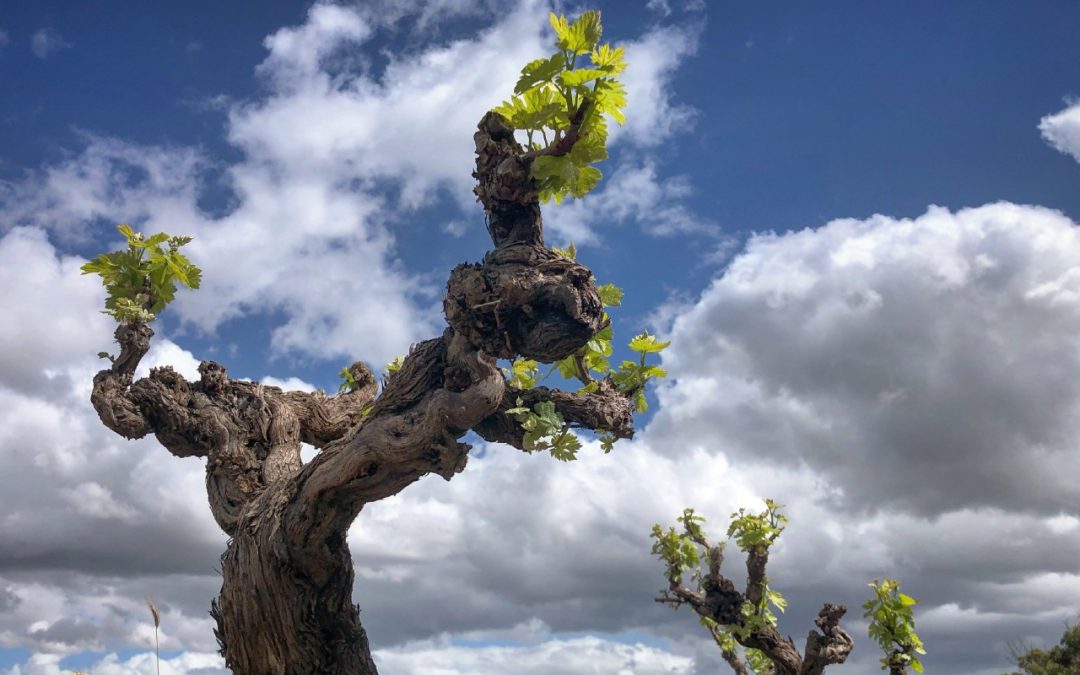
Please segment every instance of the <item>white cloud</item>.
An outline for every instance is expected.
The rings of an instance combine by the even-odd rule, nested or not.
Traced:
[[[0,203],[4,207],[0,217],[0,231],[19,226],[36,226],[57,234],[62,242],[87,242],[95,231],[89,226],[102,219],[113,223],[127,220],[134,223],[157,217],[163,220],[174,218],[177,225],[200,220],[200,214],[196,204],[201,188],[200,175],[207,167],[206,160],[198,151],[188,148],[140,146],[83,132],[81,136],[86,148],[61,162],[45,167],[29,179],[18,182],[0,182]]]
[[[493,0],[369,0],[360,8],[366,20],[383,27],[398,28],[403,21],[412,21],[412,31],[407,37],[415,40],[432,37],[432,33],[438,34],[441,22],[468,17],[485,17],[505,10],[505,5]],[[524,4],[538,4],[527,0]]]
[[[1080,358],[1073,340],[1080,327],[1077,263],[1080,258],[1080,229],[1062,214],[1046,209],[1002,203],[952,213],[937,206],[912,221],[876,216],[864,221],[839,219],[815,230],[755,236],[704,294],[695,308],[675,320],[665,364],[677,382],[660,391],[662,409],[649,431],[658,435],[691,433],[712,436],[714,449],[736,462],[808,464],[837,488],[837,502],[864,509],[894,506],[931,514],[973,504],[1056,513],[1080,495],[1067,477],[1080,469],[1072,444],[1080,427]]]
[[[681,234],[719,235],[718,225],[709,219],[691,212],[682,201],[693,192],[688,176],[661,177],[655,161],[647,160],[642,162],[625,161],[617,165],[598,190],[585,201],[570,201],[558,206],[548,208],[549,215],[546,223],[553,234],[551,238],[555,244],[571,240],[577,245],[599,243],[596,226],[633,222],[654,236],[671,236]]]
[[[1045,116],[1040,120],[1039,129],[1044,139],[1056,149],[1071,156],[1080,162],[1080,101],[1076,101],[1057,113]]]
[[[527,675],[571,675],[583,673],[609,673],[621,675],[688,675],[693,672],[691,658],[672,654],[660,649],[642,644],[626,644],[590,636],[560,640],[550,640],[536,645],[490,646],[453,645],[448,639],[407,644],[395,649],[376,651],[375,656],[382,670],[403,675],[498,675],[511,672]]]
[[[8,33],[0,28],[0,48],[6,47],[10,43],[10,39]]]
[[[634,145],[654,149],[675,134],[690,129],[697,113],[692,107],[676,103],[671,81],[677,68],[689,57],[696,53],[701,25],[685,25],[673,25],[654,28],[640,38],[624,43],[627,68],[622,76],[627,88],[627,122],[623,127],[613,126],[610,136],[613,144],[625,133]]]
[[[670,6],[667,0],[649,0],[646,4],[647,9],[665,18],[671,15],[672,11]]]
[[[118,502],[113,496],[110,490],[93,481],[87,481],[70,488],[61,488],[60,495],[79,513],[93,518],[108,519],[114,519],[126,522],[134,521],[138,516],[135,510],[129,506]]]
[[[45,27],[35,32],[31,39],[31,47],[34,54],[41,59],[45,59],[51,54],[72,47],[72,44],[65,40],[61,34],[55,28],[49,27]]]
[[[243,155],[238,163],[222,168],[193,148],[141,146],[85,133],[86,150],[23,181],[0,184],[0,228],[37,225],[55,232],[62,242],[84,240],[100,222],[129,221],[147,229],[194,235],[189,254],[206,272],[200,293],[183,293],[170,311],[206,332],[227,321],[261,312],[280,312],[284,317],[271,333],[274,355],[297,354],[336,359],[363,358],[375,363],[388,361],[412,343],[438,332],[438,280],[411,274],[396,261],[395,225],[413,209],[448,194],[468,214],[478,211],[472,194],[473,132],[482,113],[511,92],[520,64],[548,51],[546,5],[526,1],[471,39],[430,44],[422,50],[393,55],[382,73],[372,73],[358,60],[374,25],[359,9],[321,4],[313,6],[304,25],[279,30],[264,41],[269,55],[257,69],[268,85],[266,97],[228,107],[227,137]],[[628,126],[612,133],[612,145],[648,149],[689,123],[693,111],[674,103],[668,82],[677,66],[695,50],[694,30],[666,26],[627,43]],[[638,220],[648,210],[650,226],[660,233],[708,228],[679,203],[689,189],[685,179],[658,179],[650,160],[608,169],[620,181],[605,189],[613,202],[634,193],[635,198],[618,212]],[[229,212],[216,217],[199,208],[209,169],[221,169],[232,196]],[[585,243],[599,239],[587,217],[554,218],[553,232]],[[480,10],[449,2],[437,12],[458,15]]]
[[[293,376],[283,379],[271,376],[265,376],[259,382],[264,385],[278,387],[286,391],[297,391],[312,392],[316,390],[315,386],[297,377]]]
[[[466,224],[458,220],[452,220],[445,223],[442,228],[444,232],[456,238],[463,237],[469,227]]]
[[[921,601],[931,672],[958,674],[989,664],[1009,637],[1060,634],[1060,620],[1076,607],[1077,516],[1070,440],[1076,437],[1080,284],[1076,226],[1060,213],[999,203],[954,214],[937,208],[916,219],[843,220],[798,233],[756,236],[698,302],[684,302],[665,364],[673,373],[655,420],[638,438],[605,457],[591,442],[573,466],[499,447],[477,447],[467,470],[450,484],[430,477],[395,498],[367,507],[349,535],[357,568],[356,594],[383,669],[427,673],[434,662],[453,672],[683,672],[723,667],[714,647],[689,613],[672,613],[651,601],[663,582],[659,563],[649,556],[648,530],[694,505],[719,535],[730,512],[770,495],[787,504],[792,523],[772,556],[770,574],[792,603],[780,626],[801,635],[825,600],[858,607],[872,578],[897,575]],[[87,135],[87,150],[25,182],[0,186],[0,276],[24,303],[0,341],[9,357],[0,372],[0,641],[37,651],[20,672],[57,672],[62,653],[147,648],[146,595],[160,602],[167,649],[184,650],[162,672],[222,672],[205,609],[221,580],[212,570],[225,541],[208,514],[200,462],[171,458],[152,441],[122,442],[101,428],[86,402],[97,351],[111,346],[100,287],[54,246],[78,240],[95,219],[128,219],[197,236],[191,254],[206,270],[207,287],[178,301],[177,314],[206,330],[267,307],[285,315],[273,338],[280,353],[361,356],[379,364],[439,324],[427,282],[397,264],[394,211],[427,204],[437,190],[470,207],[471,133],[482,111],[509,91],[520,63],[544,51],[543,8],[529,2],[473,39],[416,46],[378,73],[340,51],[361,49],[380,23],[349,8],[314,8],[307,23],[267,39],[266,97],[229,108],[229,133],[242,159],[223,171],[234,194],[229,212],[215,216],[197,208],[209,159],[192,149],[143,147]],[[686,179],[664,177],[654,145],[692,123],[693,113],[675,103],[670,76],[692,49],[686,34],[669,27],[635,40],[638,70],[630,73],[632,124],[616,141],[627,153],[595,198],[617,220],[639,223],[660,212],[671,231],[696,228],[694,216],[678,208],[690,187]],[[553,231],[576,239],[604,234],[571,206],[553,218]],[[147,362],[172,362],[194,378],[195,356],[167,339],[158,339]],[[855,610],[846,624],[862,646],[847,670],[871,672],[878,667]],[[93,672],[147,672],[150,655],[105,656]],[[466,67],[504,53],[494,77]],[[261,381],[291,388],[307,384],[284,374]],[[446,3],[443,12],[474,12],[479,5]],[[729,553],[729,572],[739,580],[740,560]]]
[[[88,671],[98,675],[142,675],[159,672],[163,675],[227,675],[223,659],[217,653],[185,652],[171,658],[161,658],[159,663],[153,652],[145,652],[124,658],[115,653],[109,654],[89,667]],[[72,669],[59,667],[60,655],[36,653],[25,664],[16,666],[10,670],[0,671],[5,675],[70,675]]]
[[[310,88],[322,89],[329,85],[328,75],[322,67],[324,61],[333,51],[353,42],[360,42],[370,35],[370,29],[361,19],[357,12],[349,8],[327,4],[315,4],[309,11],[306,22],[298,27],[282,28],[265,40],[264,45],[270,54],[256,71],[271,78],[278,91],[305,90]]]
[[[0,239],[0,284],[8,298],[18,300],[5,303],[4,321],[0,323],[0,386],[23,392],[43,394],[53,387],[56,379],[45,370],[61,371],[85,360],[111,343],[113,328],[109,319],[97,311],[103,306],[105,294],[99,283],[93,278],[80,275],[79,268],[86,260],[58,253],[41,229],[21,227],[12,230]]]

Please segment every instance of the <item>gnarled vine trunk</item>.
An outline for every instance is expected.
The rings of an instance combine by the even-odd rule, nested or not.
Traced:
[[[845,662],[855,645],[849,633],[838,624],[847,611],[845,606],[825,603],[814,621],[817,630],[809,630],[802,654],[791,638],[783,636],[777,627],[767,622],[751,623],[743,611],[744,606],[761,607],[767,585],[766,567],[768,562],[768,548],[753,548],[747,551],[746,568],[748,574],[744,592],[737,590],[733,581],[720,572],[724,556],[724,544],[712,546],[700,532],[693,540],[705,549],[708,568],[701,582],[700,590],[693,590],[683,585],[681,574],[669,576],[669,587],[655,601],[675,607],[687,605],[703,618],[721,650],[724,659],[738,675],[747,675],[750,671],[747,664],[724,638],[725,627],[744,628],[745,634],[733,630],[730,637],[743,646],[759,650],[771,661],[772,669],[761,675],[822,675],[828,666]]]
[[[127,439],[153,434],[173,455],[205,457],[208,499],[216,522],[232,538],[222,559],[223,585],[212,611],[226,665],[241,675],[300,673],[377,673],[357,607],[352,604],[353,566],[345,536],[365,504],[394,495],[429,472],[449,479],[464,468],[470,447],[458,441],[471,428],[487,439],[522,447],[522,430],[505,411],[515,402],[503,400],[506,383],[494,360],[518,355],[550,362],[575,352],[602,327],[603,310],[589,269],[545,247],[536,187],[529,174],[532,157],[519,146],[504,118],[489,112],[476,132],[478,194],[494,247],[479,264],[461,264],[450,274],[444,306],[449,326],[441,336],[413,346],[399,371],[388,377],[378,397],[375,377],[361,362],[350,367],[360,387],[337,397],[289,391],[231,379],[219,363],[202,362],[199,382],[189,382],[169,367],[154,368],[147,378],[132,380],[154,332],[144,323],[122,324],[115,333],[121,349],[112,366],[96,375],[91,399],[103,423]],[[623,438],[633,435],[631,403],[605,380],[593,394],[583,395],[542,388],[521,393],[529,403],[550,399],[572,426],[603,430]],[[300,442],[309,442],[322,451],[305,466],[300,459]],[[574,140],[552,149],[549,154],[569,152]]]

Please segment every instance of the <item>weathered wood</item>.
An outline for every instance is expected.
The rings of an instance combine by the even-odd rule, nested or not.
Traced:
[[[546,248],[535,184],[529,176],[530,161],[501,117],[490,112],[476,132],[478,196],[484,206],[494,247],[479,264],[461,264],[450,274],[444,306],[449,326],[442,336],[414,345],[399,371],[388,378],[378,398],[375,376],[361,362],[350,366],[360,388],[337,396],[297,392],[231,379],[221,364],[202,361],[199,381],[191,383],[170,367],[154,368],[148,377],[133,382],[133,374],[148,349],[153,331],[143,323],[122,324],[115,332],[121,351],[111,367],[96,374],[91,399],[104,425],[128,439],[153,434],[170,453],[179,457],[205,457],[208,501],[217,524],[232,538],[222,559],[223,588],[211,607],[225,664],[239,675],[311,673],[375,674],[376,669],[356,605],[352,604],[353,569],[346,532],[366,504],[394,495],[430,472],[448,480],[465,467],[469,446],[458,441],[472,427],[488,438],[521,446],[520,428],[507,416],[506,383],[494,360],[520,355],[548,362],[574,353],[603,326],[603,310],[590,270]],[[578,395],[545,388],[521,394],[530,401],[551,399],[573,426],[609,431],[622,439],[633,435],[631,402],[604,380],[595,395]],[[306,466],[300,459],[301,441],[322,449]]]
[[[701,592],[685,587],[680,577],[669,577],[669,588],[655,601],[675,607],[686,605],[702,616],[719,625],[745,626],[745,618],[740,611],[745,601],[757,606],[761,601],[766,582],[765,570],[768,560],[768,551],[753,549],[746,554],[747,582],[745,594],[736,590],[734,582],[722,574],[720,569],[723,558],[723,545],[711,546],[703,536],[694,540],[705,548],[708,570],[701,582]],[[821,675],[827,666],[845,662],[854,645],[852,638],[838,623],[847,610],[843,605],[836,606],[826,603],[814,622],[820,631],[810,630],[802,655],[790,637],[783,637],[775,627],[766,625],[753,629],[744,638],[733,633],[734,639],[743,646],[760,650],[773,662],[773,669],[768,675]],[[721,655],[737,673],[747,673],[746,664],[732,651],[724,650]],[[720,629],[710,625],[714,640],[720,645]]]

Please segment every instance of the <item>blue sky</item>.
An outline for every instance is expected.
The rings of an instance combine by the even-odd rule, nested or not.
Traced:
[[[1071,439],[1080,428],[1079,351],[1080,299],[1080,7],[1069,2],[741,3],[655,1],[602,4],[606,39],[628,46],[629,124],[613,136],[603,185],[584,202],[544,209],[549,245],[574,241],[600,281],[623,285],[627,301],[614,318],[617,337],[649,328],[674,341],[663,362],[673,377],[655,393],[637,439],[606,459],[596,451],[570,467],[487,446],[452,484],[426,481],[366,513],[350,535],[358,570],[357,597],[385,672],[413,673],[435,658],[466,672],[519,672],[509,661],[537,663],[538,672],[583,672],[589,663],[641,672],[712,672],[719,658],[690,619],[650,606],[661,569],[648,555],[647,530],[692,505],[720,526],[728,513],[768,495],[788,505],[794,525],[773,563],[774,579],[792,578],[786,630],[801,635],[823,601],[860,603],[865,580],[896,575],[924,604],[929,673],[1000,673],[1008,668],[1007,640],[1052,643],[1079,608],[1080,494],[1062,478],[1080,467]],[[443,0],[430,2],[292,3],[27,3],[0,11],[0,245],[10,326],[0,330],[0,398],[9,430],[0,436],[0,506],[0,668],[23,675],[88,664],[104,674],[145,670],[144,595],[165,606],[171,673],[217,667],[205,611],[218,583],[211,570],[224,544],[205,507],[200,466],[168,457],[151,441],[125,444],[99,428],[85,397],[96,353],[110,345],[98,287],[76,272],[83,259],[116,243],[115,222],[193,234],[192,254],[207,282],[164,314],[152,360],[192,371],[200,357],[223,361],[233,375],[293,386],[333,388],[340,365],[360,357],[378,366],[440,329],[439,298],[450,267],[481,256],[488,242],[471,190],[471,132],[484,111],[509,95],[518,68],[547,49],[546,3]],[[394,599],[433,576],[461,581],[436,609]],[[854,612],[848,623],[862,647],[839,672],[870,672],[874,657]],[[510,507],[497,496],[531,493]]]

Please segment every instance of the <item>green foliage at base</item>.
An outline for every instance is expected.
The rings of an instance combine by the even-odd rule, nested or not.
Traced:
[[[178,250],[191,241],[190,237],[170,235],[160,232],[147,238],[124,223],[116,227],[126,240],[128,249],[99,255],[81,267],[82,274],[99,274],[108,294],[103,312],[120,322],[151,321],[175,298],[178,284],[196,290],[201,282],[201,271]]]

